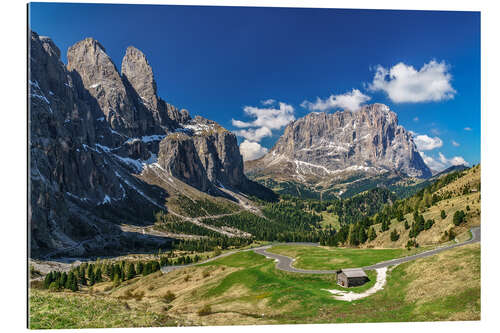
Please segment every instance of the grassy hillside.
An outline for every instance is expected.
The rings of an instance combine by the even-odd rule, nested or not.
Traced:
[[[434,224],[430,229],[421,231],[416,238],[418,244],[423,245],[431,245],[443,243],[450,241],[449,235],[450,231],[454,234],[459,241],[469,238],[469,228],[480,225],[481,207],[480,180],[481,167],[478,165],[464,172],[462,176],[435,191],[434,194],[449,198],[439,201],[427,208],[422,206],[420,210],[425,220],[434,220]],[[377,233],[377,238],[364,244],[365,247],[370,247],[383,248],[392,247],[396,248],[405,246],[410,238],[409,235],[409,230],[405,228],[405,222],[392,218],[389,230],[382,232],[380,223],[374,226]],[[462,211],[466,214],[465,218],[465,222],[456,227],[453,222],[453,217],[456,211]],[[415,221],[412,213],[404,214],[404,218],[410,226]],[[391,241],[390,234],[395,230],[400,235],[398,241]],[[445,212],[446,218],[441,218],[441,211]],[[450,237],[452,241],[456,237]]]
[[[372,296],[349,303],[335,300],[325,289],[339,288],[335,283],[335,275],[307,275],[288,273],[276,270],[273,261],[252,252],[241,252],[201,266],[186,268],[166,274],[157,273],[134,279],[115,288],[107,282],[94,286],[91,294],[87,289],[77,294],[35,291],[30,294],[30,319],[32,328],[107,327],[150,326],[177,324],[184,325],[215,325],[250,324],[372,322],[453,320],[480,320],[480,244],[473,244],[443,252],[435,256],[399,265],[389,272],[387,285],[380,291]]]

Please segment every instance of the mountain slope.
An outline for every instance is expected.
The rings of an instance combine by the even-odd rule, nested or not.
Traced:
[[[243,173],[243,161],[234,135],[214,122],[198,117],[192,119],[186,110],[180,111],[157,96],[153,72],[142,52],[132,47],[127,48],[120,74],[100,43],[90,37],[69,47],[67,67],[60,61],[60,51],[50,38],[31,32],[29,47],[29,116],[30,120],[29,149],[30,155],[29,204],[30,256],[108,254],[114,251],[168,246],[169,239],[123,230],[121,224],[141,226],[153,224],[155,212],[168,210],[165,202],[183,192],[217,202],[223,200],[248,204],[245,194],[273,199],[274,195],[271,191],[247,179]]]

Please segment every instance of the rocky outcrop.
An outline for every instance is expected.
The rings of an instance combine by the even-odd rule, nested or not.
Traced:
[[[211,193],[215,192],[214,187],[207,176],[206,170],[201,162],[198,154],[193,143],[193,139],[189,136],[183,133],[173,133],[168,136],[161,142],[158,162],[163,169],[168,170],[172,176],[204,192]]]
[[[396,171],[412,177],[418,177],[427,178],[431,176],[430,170],[422,159],[413,141],[411,134],[398,124],[397,115],[385,105],[381,104],[366,105],[356,112],[346,111],[331,114],[325,113],[312,113],[289,124],[280,138],[270,152],[260,159],[249,163],[251,170],[265,174],[267,168],[279,169],[282,165],[286,164],[293,169],[293,174],[303,177],[309,174],[327,177],[343,172],[354,171],[377,173],[388,171]]]

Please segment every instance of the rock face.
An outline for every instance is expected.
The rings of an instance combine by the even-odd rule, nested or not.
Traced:
[[[179,189],[149,183],[142,175],[148,169],[154,170],[155,175],[161,179],[176,178],[197,189],[210,195],[223,195],[217,187],[222,186],[254,194],[262,188],[244,177],[242,160],[234,135],[213,122],[198,117],[192,120],[187,110],[179,110],[158,97],[152,69],[143,53],[132,47],[128,48],[122,63],[122,73],[119,73],[102,45],[90,37],[69,47],[67,67],[60,61],[60,51],[50,38],[31,32],[29,51],[29,66],[30,168],[29,191],[30,256],[35,257],[66,255],[110,254],[119,248],[131,251],[135,248],[158,247],[166,242],[165,238],[145,237],[139,233],[125,232],[118,226],[123,223],[141,225],[151,223],[155,212],[165,209],[165,199]]]
[[[431,176],[431,171],[423,161],[413,141],[411,134],[398,124],[397,115],[384,104],[374,104],[362,107],[358,112],[343,111],[331,114],[323,113],[311,113],[306,116],[291,123],[286,127],[284,133],[272,149],[261,159],[249,163],[250,172],[264,173],[285,168],[291,171],[292,175],[299,179],[312,175],[323,177],[330,177],[344,172],[357,171],[377,174],[388,171],[395,171],[411,177],[427,178]]]
[[[207,176],[206,170],[200,160],[200,157],[194,145],[192,138],[183,133],[173,133],[161,142],[160,146],[159,163],[161,167],[169,171],[176,178],[204,192],[213,193],[214,192],[214,187]]]

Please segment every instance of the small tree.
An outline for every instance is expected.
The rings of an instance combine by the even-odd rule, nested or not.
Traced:
[[[404,226],[407,231],[410,227],[409,224],[407,220],[405,220]]]
[[[369,230],[368,235],[369,240],[372,241],[377,237],[377,235],[374,228],[373,229],[373,225]]]
[[[136,275],[136,273],[135,268],[133,263],[129,263],[127,266],[127,277],[126,275],[127,280],[133,279]]]
[[[53,279],[52,272],[50,272],[45,276],[44,283],[44,288],[47,289],[48,289],[50,285],[53,281]]]
[[[171,303],[176,297],[174,293],[171,291],[169,289],[163,297],[163,301],[166,303]]]
[[[205,304],[198,312],[199,317],[200,316],[204,316],[208,315],[212,313],[211,306],[209,304]]]
[[[445,219],[447,216],[444,210],[441,210],[441,219]]]
[[[465,219],[465,213],[461,210],[459,211],[457,211],[454,213],[453,220],[454,225],[458,226],[459,225],[463,223]]]
[[[391,232],[390,237],[391,241],[395,242],[396,241],[398,240],[400,236],[398,232],[395,229]]]

